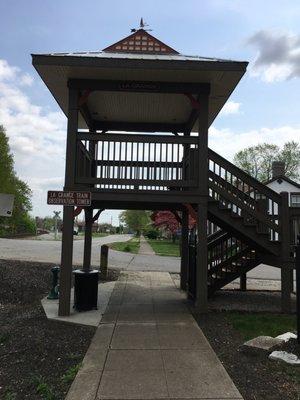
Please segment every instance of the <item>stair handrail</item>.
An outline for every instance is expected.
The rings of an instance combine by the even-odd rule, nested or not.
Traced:
[[[222,188],[218,187],[214,182],[210,181],[211,189],[217,193],[218,195],[223,196],[224,199],[230,203],[235,204],[235,206],[247,212],[255,218],[260,222],[265,224],[270,228],[276,231],[279,231],[279,223],[277,224],[273,222],[272,222],[271,218],[266,218],[263,214],[258,211],[253,209],[245,202],[238,197],[234,197],[233,195]],[[235,186],[236,191],[245,194],[245,193],[241,191],[236,187]]]
[[[281,196],[276,192],[271,189],[259,181],[242,170],[238,167],[227,160],[217,153],[210,149],[208,149],[208,159],[218,163],[222,166],[224,165],[227,169],[230,168],[229,172],[241,178],[244,182],[257,189],[263,194],[267,197],[271,198],[273,200],[277,202],[275,203],[281,204]]]

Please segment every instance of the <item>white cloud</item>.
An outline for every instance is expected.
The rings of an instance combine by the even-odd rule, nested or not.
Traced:
[[[250,70],[251,76],[259,76],[264,81],[270,83],[300,77],[300,35],[296,35],[274,31],[264,31],[264,30],[256,33],[247,40],[247,43],[253,46],[257,49],[257,56]]]
[[[34,207],[33,214],[40,215],[47,213],[46,196],[46,190],[51,189],[61,189],[63,184],[66,126],[66,119],[61,112],[44,112],[42,108],[32,103],[30,99],[23,91],[23,86],[29,86],[34,83],[32,78],[29,74],[25,74],[17,67],[9,65],[6,60],[0,60],[0,124],[4,126],[8,136],[11,149],[14,155],[15,167],[17,174],[24,180],[29,183],[33,190],[33,203]]]
[[[220,115],[224,115],[224,116],[232,114],[237,114],[241,111],[240,110],[241,103],[236,102],[232,101],[231,101],[226,102],[226,103],[221,111]]]
[[[19,70],[19,68],[11,66],[10,66],[6,60],[0,59],[0,80],[14,79],[16,75]]]
[[[300,141],[300,127],[283,126],[275,128],[268,128],[264,127],[260,129],[240,132],[234,132],[229,129],[218,129],[212,126],[209,131],[209,146],[215,151],[227,159],[232,160],[235,153],[247,147],[263,143],[271,143],[282,147],[285,142],[292,141]]]
[[[27,73],[23,75],[20,78],[20,85],[25,86],[31,86],[33,83],[33,77],[29,74]]]

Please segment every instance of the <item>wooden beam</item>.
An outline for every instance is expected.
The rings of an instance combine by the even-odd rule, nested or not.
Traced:
[[[183,210],[182,213],[182,221],[181,242],[181,257],[180,278],[180,287],[182,290],[186,290],[187,288],[188,270],[188,241],[189,229],[188,227],[189,215],[187,210]]]
[[[144,168],[157,167],[158,163],[159,162],[151,161],[130,161],[120,160],[122,161],[117,160],[113,161],[107,160],[98,160],[97,162],[96,160],[96,165],[109,166],[139,167]],[[161,167],[168,168],[180,168],[184,165],[183,164],[182,162],[170,162],[165,161],[161,163]]]
[[[72,272],[73,250],[73,238],[74,216],[74,207],[64,206],[63,213],[63,222],[62,241],[61,260],[60,283],[59,309],[58,312],[59,316],[66,316],[70,315],[70,304],[71,288]],[[73,189],[75,181],[77,146],[77,141],[76,136],[78,129],[78,91],[75,89],[69,89],[69,97],[68,120],[67,136],[66,157],[65,182],[64,190]]]
[[[291,244],[290,237],[289,214],[289,196],[288,192],[281,192],[281,206],[279,209],[279,214],[281,222],[281,233],[280,237],[281,245],[281,258],[282,262],[281,273],[281,304],[282,312],[287,313],[291,313],[291,279],[290,256]]]
[[[87,125],[89,129],[94,129],[95,122],[92,117],[89,109],[86,103],[85,103],[81,105],[79,109],[80,109],[80,112]]]
[[[101,209],[113,209],[117,210],[121,209],[140,210],[145,210],[145,206],[147,210],[159,210],[164,211],[168,209],[172,211],[182,211],[182,203],[172,203],[170,206],[170,203],[159,203],[153,202],[145,204],[145,202],[141,201],[112,201],[95,200],[92,203],[93,208],[96,209],[100,208]]]
[[[185,124],[165,123],[155,123],[133,122],[111,121],[100,121],[94,120],[94,126],[96,130],[115,131],[121,131],[144,132],[178,132],[182,133],[186,129]]]
[[[197,108],[193,108],[189,117],[189,118],[186,123],[186,128],[185,132],[186,134],[190,134],[201,112],[201,96],[199,93],[196,99],[196,100],[199,104],[199,107]],[[210,91],[210,88],[209,89]]]
[[[208,265],[207,260],[207,217],[208,195],[208,118],[209,100],[208,96],[201,96],[200,101],[202,105],[198,120],[198,129],[199,133],[198,138],[198,192],[200,196],[197,206],[197,249],[196,272],[196,300],[195,305],[199,313],[207,312],[208,306],[207,270]]]
[[[87,90],[100,91],[134,92],[157,93],[175,93],[182,94],[187,93],[196,94],[200,93],[204,95],[208,95],[210,90],[210,84],[208,83],[173,82],[140,81],[105,80],[83,79],[70,79],[68,82],[68,87],[82,90],[83,89]]]
[[[245,272],[240,275],[240,290],[242,291],[246,291],[247,289],[247,273]]]
[[[91,264],[91,258],[92,238],[92,227],[93,223],[92,221],[93,215],[93,211],[92,207],[89,207],[85,209],[85,225],[84,246],[84,252],[83,265],[83,269],[85,272],[89,272]]]
[[[76,179],[76,183],[81,184],[88,185],[101,184],[114,185],[147,186],[165,186],[174,188],[179,187],[177,188],[187,187],[185,188],[193,187],[197,187],[197,182],[191,180],[187,181],[175,180],[169,180],[131,179],[126,179],[104,178],[80,177]]]
[[[106,189],[102,190],[94,189],[92,192],[92,201],[98,202],[104,202],[113,203],[113,202],[136,203],[137,202],[144,203],[144,209],[146,204],[150,209],[152,203],[160,203],[169,204],[169,207],[165,207],[162,209],[167,209],[173,207],[173,203],[181,204],[189,202],[196,204],[199,199],[197,192],[185,191],[145,191],[137,190],[139,191],[129,190],[112,190]],[[110,208],[109,206],[104,208]]]
[[[105,134],[78,132],[77,136],[77,140],[105,141],[112,142],[126,142],[149,143],[163,143],[186,144],[198,144],[198,137],[194,136],[182,136],[160,135],[141,135],[133,134],[129,135],[121,134],[110,133],[110,134],[105,133]]]

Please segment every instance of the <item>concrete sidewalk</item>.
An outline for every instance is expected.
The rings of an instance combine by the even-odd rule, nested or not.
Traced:
[[[140,240],[140,246],[138,254],[147,255],[155,255],[155,253],[152,248],[147,241],[143,235],[141,235]]]
[[[176,288],[169,273],[157,272],[125,272],[121,273],[120,279],[116,283],[107,308],[86,355],[82,367],[73,383],[67,396],[66,400],[137,399],[243,399],[190,313],[185,302],[185,295]]]

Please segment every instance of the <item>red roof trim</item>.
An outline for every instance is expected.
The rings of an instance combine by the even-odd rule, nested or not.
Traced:
[[[132,53],[158,54],[179,54],[178,52],[158,39],[153,36],[143,29],[140,29],[130,35],[111,45],[102,50],[105,52]],[[140,35],[147,36],[147,41],[151,41],[154,43],[151,47],[149,44],[143,46],[142,44],[138,45],[135,42],[133,45],[125,44],[124,42],[132,41],[136,42],[136,36]],[[165,51],[162,51],[161,48],[165,48]],[[155,47],[160,49],[155,51]],[[148,49],[141,50],[146,47]],[[116,48],[120,46],[120,49]],[[139,41],[142,42],[142,39]]]

